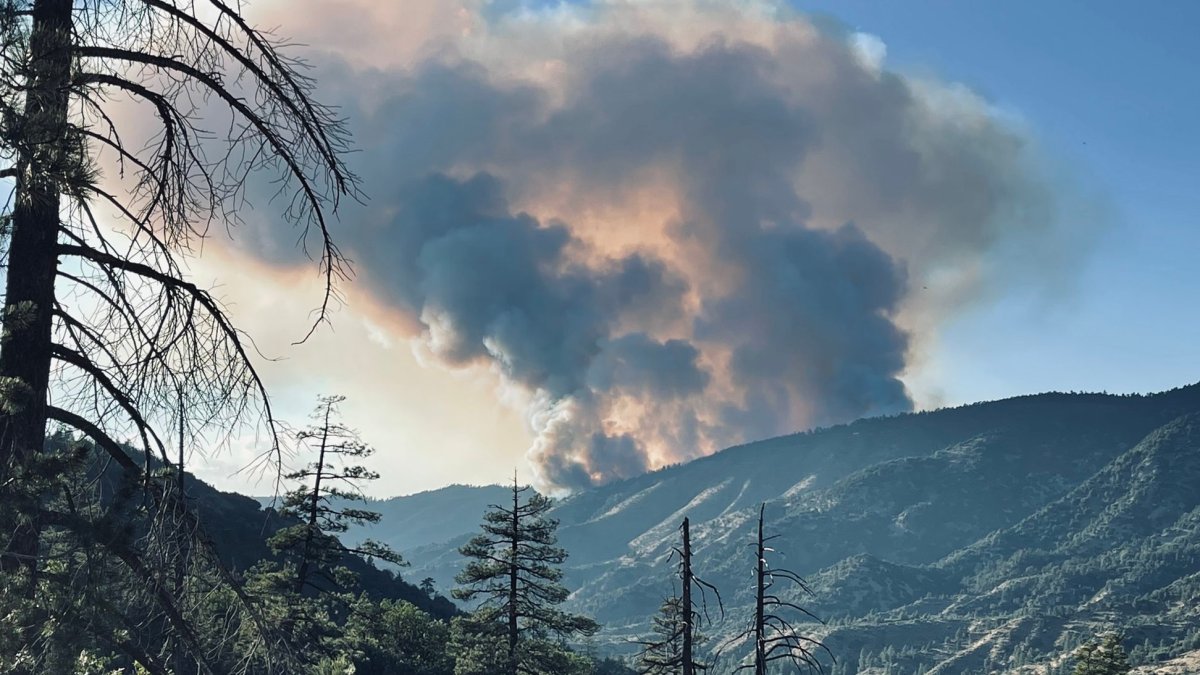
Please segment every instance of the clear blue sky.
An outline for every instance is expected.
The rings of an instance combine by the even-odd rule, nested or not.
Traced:
[[[960,402],[1051,389],[1150,391],[1200,381],[1200,314],[1193,305],[1200,296],[1200,125],[1200,42],[1194,34],[1200,22],[1200,3],[1183,1],[1121,2],[1109,0],[1022,0],[999,2],[976,0],[905,2],[882,0],[802,0],[795,5],[807,13],[827,15],[850,29],[878,35],[888,46],[888,66],[903,71],[938,73],[944,79],[962,82],[1004,109],[1020,114],[1053,161],[1110,202],[1113,223],[1086,264],[1075,291],[1047,307],[1026,299],[1007,302],[961,317],[947,333],[938,355],[947,401]]]

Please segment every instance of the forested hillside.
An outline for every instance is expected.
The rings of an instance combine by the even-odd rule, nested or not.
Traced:
[[[263,506],[255,499],[234,493],[220,491],[189,475],[189,494],[202,527],[213,541],[223,561],[234,571],[244,572],[260,561],[277,559],[266,541],[282,527],[295,521],[281,517],[273,508]],[[448,619],[455,615],[457,609],[447,598],[440,596],[432,597],[416,585],[401,577],[404,570],[393,566],[372,564],[357,556],[346,556],[341,563],[356,575],[359,588],[374,598],[400,600],[410,603],[438,618]]]
[[[595,617],[605,626],[599,640],[618,649],[648,630],[648,619],[671,589],[668,559],[682,517],[692,519],[697,570],[720,589],[729,615],[744,615],[749,601],[751,527],[762,500],[781,564],[806,576],[816,596],[793,598],[830,623],[805,627],[823,637],[839,659],[835,673],[889,665],[892,673],[983,672],[1058,659],[1059,668],[1069,668],[1065,654],[1099,630],[1120,629],[1137,662],[1172,657],[1199,646],[1200,618],[1194,608],[1200,595],[1200,448],[1193,411],[1200,410],[1200,387],[1192,386],[1157,395],[1043,394],[932,412],[877,419],[736,447],[697,461],[581,493],[562,501],[552,513],[561,520],[561,541],[572,553],[566,580],[577,588],[568,604]],[[408,552],[416,574],[429,573],[444,584],[459,565],[453,541]],[[736,663],[740,654],[735,645],[722,657],[726,667]],[[717,636],[737,633],[733,621],[715,626]]]
[[[832,675],[1114,675],[1200,672],[1200,384],[1152,395],[1049,393],[914,414],[923,403],[1065,387],[1161,388],[1200,357],[1192,255],[1194,151],[1193,26],[1183,3],[966,3],[971,9],[789,0],[406,0],[0,0],[0,675],[778,675],[803,671]],[[266,499],[221,492],[252,472],[277,488]],[[453,482],[460,484],[394,499],[367,498]],[[318,400],[303,423],[300,400]]]

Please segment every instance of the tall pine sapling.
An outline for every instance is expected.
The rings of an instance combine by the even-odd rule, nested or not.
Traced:
[[[561,567],[568,553],[556,543],[557,521],[546,516],[553,504],[549,499],[533,491],[522,503],[522,498],[532,488],[519,485],[514,475],[511,505],[490,505],[484,516],[482,531],[459,550],[471,561],[456,578],[459,587],[453,590],[453,597],[467,601],[479,601],[476,619],[481,628],[501,624],[505,627],[506,647],[505,672],[509,675],[544,671],[546,661],[557,652],[547,649],[546,639],[550,637],[567,638],[579,635],[587,636],[595,633],[599,626],[590,618],[566,613],[556,609],[570,594],[560,583],[562,576]]]
[[[682,669],[683,657],[683,638],[686,628],[684,620],[683,602],[677,593],[665,599],[661,605],[657,614],[653,617],[651,626],[652,638],[637,642],[644,647],[638,656],[638,672],[644,675],[674,675]],[[694,650],[708,640],[693,624],[691,641]]]
[[[312,414],[313,424],[296,434],[300,445],[312,453],[314,459],[302,468],[287,475],[287,479],[299,482],[297,486],[286,494],[280,514],[302,522],[280,529],[268,541],[275,552],[282,553],[294,566],[292,591],[298,594],[313,586],[316,577],[338,586],[335,572],[344,556],[357,554],[399,565],[404,565],[403,557],[387,546],[370,539],[356,546],[348,546],[339,540],[338,535],[344,534],[351,525],[363,525],[380,521],[379,513],[348,505],[365,500],[360,483],[378,478],[379,474],[353,462],[367,458],[375,451],[359,439],[357,433],[340,422],[339,404],[346,399],[341,396],[327,396],[319,398],[319,404]]]

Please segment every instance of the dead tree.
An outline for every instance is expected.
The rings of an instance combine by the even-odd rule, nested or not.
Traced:
[[[313,85],[299,61],[283,53],[274,38],[251,27],[238,4],[219,0],[4,0],[0,5],[0,177],[12,189],[0,208],[5,284],[0,369],[0,495],[15,517],[0,536],[0,571],[25,577],[26,594],[37,595],[42,528],[69,528],[74,520],[44,511],[44,487],[56,464],[40,461],[48,419],[83,432],[122,466],[173,465],[166,441],[175,416],[190,438],[205,437],[212,446],[246,424],[266,432],[269,459],[278,459],[278,436],[269,398],[252,360],[253,345],[235,326],[217,298],[188,279],[184,266],[214,227],[236,228],[250,176],[264,170],[273,177],[302,246],[315,254],[326,285],[313,326],[324,320],[348,267],[330,236],[327,218],[343,197],[357,195],[356,180],[341,159],[347,143],[341,119],[312,99]],[[151,486],[153,472],[141,472],[147,490],[160,505],[177,498],[174,490]],[[118,438],[133,437],[146,459],[134,464]],[[202,130],[209,125],[229,132],[216,139]],[[177,410],[180,392],[186,393],[187,410]],[[163,606],[174,601],[166,584]],[[147,118],[158,128],[147,136]]]
[[[755,580],[755,613],[750,627],[732,638],[728,644],[752,637],[754,644],[753,661],[738,666],[737,671],[753,669],[755,675],[767,675],[769,664],[776,662],[783,662],[798,670],[825,672],[824,666],[817,657],[817,651],[825,651],[832,659],[833,655],[824,644],[815,639],[802,635],[795,625],[780,614],[784,610],[791,610],[823,624],[814,614],[796,603],[786,600],[772,590],[778,580],[789,581],[803,593],[811,595],[812,591],[806,582],[794,572],[780,568],[772,569],[766,559],[766,553],[774,551],[766,544],[781,535],[764,536],[764,521],[765,503],[760,508],[756,540],[754,544],[756,555]]]
[[[711,591],[715,595],[722,617],[725,611],[717,588],[694,574],[693,569],[689,519],[685,517],[681,525],[681,546],[672,549],[673,556],[678,556],[677,574],[680,585],[680,594],[667,599],[655,623],[656,638],[635,642],[642,647],[639,657],[639,672],[645,675],[654,675],[680,672],[684,675],[694,675],[698,671],[708,670],[709,665],[695,658],[698,630],[702,623],[712,623],[708,609],[707,592]],[[694,600],[694,591],[699,592],[701,599],[698,607]]]

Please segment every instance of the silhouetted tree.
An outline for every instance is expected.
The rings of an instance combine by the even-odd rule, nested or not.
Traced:
[[[532,490],[529,486],[519,486],[514,475],[511,505],[490,505],[484,516],[482,531],[459,550],[461,554],[472,559],[455,579],[461,586],[453,590],[453,597],[468,601],[482,599],[473,619],[483,632],[496,625],[504,625],[506,652],[505,672],[509,674],[546,672],[547,662],[562,655],[564,650],[554,648],[546,639],[552,636],[563,638],[595,633],[599,626],[588,617],[565,613],[555,608],[570,594],[560,583],[562,572],[560,567],[567,557],[565,549],[558,547],[555,532],[559,522],[546,516],[552,505],[549,499],[535,492],[522,502],[522,495]]]
[[[680,595],[667,598],[653,624],[654,638],[637,642],[642,648],[639,657],[639,672],[648,675],[652,674],[681,673],[685,675],[695,675],[696,670],[707,670],[709,665],[695,659],[695,649],[700,641],[699,627],[701,623],[712,621],[708,612],[707,591],[713,591],[723,616],[724,612],[719,593],[715,587],[694,574],[693,569],[689,519],[685,517],[681,525],[681,547],[673,547],[673,555],[678,558],[677,573],[680,585]],[[699,606],[694,602],[693,590],[700,592],[701,600]]]
[[[119,562],[131,577],[141,579],[179,637],[189,635],[169,570],[160,570],[157,558],[115,536],[122,527],[100,527],[77,511],[54,511],[48,496],[67,474],[62,461],[41,452],[48,419],[80,431],[139,483],[150,507],[162,510],[183,499],[167,477],[148,470],[152,454],[164,467],[172,464],[165,431],[183,424],[189,437],[230,433],[244,423],[263,420],[272,442],[267,457],[280,457],[270,400],[250,357],[248,345],[216,298],[187,279],[184,266],[213,226],[236,226],[250,173],[271,169],[289,201],[284,214],[300,227],[300,240],[316,244],[326,285],[317,321],[323,320],[346,264],[330,238],[325,216],[344,195],[355,194],[355,180],[339,158],[346,145],[341,120],[311,99],[313,85],[297,61],[283,54],[273,38],[249,26],[237,3],[164,0],[5,0],[0,3],[0,177],[12,189],[0,210],[0,243],[5,271],[3,338],[0,347],[0,549],[0,572],[32,602],[41,602],[45,531],[65,532]],[[153,541],[164,546],[166,523],[196,531],[194,516],[176,508],[177,517],[159,521]],[[136,463],[114,436],[134,436],[145,459]],[[209,124],[230,130],[222,139],[203,131]],[[138,663],[152,672],[162,666],[143,654]],[[199,660],[197,640],[181,646]],[[159,128],[151,129],[141,112],[153,114]],[[55,579],[94,577],[56,573]],[[101,180],[102,163],[115,170]]]
[[[824,672],[824,666],[817,657],[816,650],[823,650],[832,658],[832,654],[824,644],[801,634],[795,625],[779,613],[784,610],[791,610],[819,622],[818,618],[806,609],[779,596],[773,589],[778,580],[790,582],[803,593],[811,594],[811,589],[801,577],[790,570],[770,567],[766,558],[767,553],[773,551],[766,544],[780,535],[764,536],[764,522],[765,504],[761,504],[754,547],[756,559],[755,572],[755,613],[748,629],[733,637],[731,642],[736,642],[748,637],[753,639],[754,651],[751,662],[738,666],[737,671],[752,669],[756,675],[766,675],[770,664],[779,661],[785,662],[795,669]]]
[[[338,405],[346,399],[342,396],[327,396],[319,398],[319,404],[312,414],[313,424],[296,434],[301,446],[315,457],[306,466],[286,476],[300,484],[286,494],[280,514],[286,517],[300,519],[300,523],[282,528],[268,541],[274,550],[285,554],[295,566],[293,592],[302,593],[315,574],[336,585],[333,570],[346,555],[353,554],[379,559],[397,565],[404,565],[402,556],[386,545],[369,539],[356,546],[347,546],[337,536],[346,532],[350,525],[364,525],[378,522],[381,516],[376,512],[356,507],[350,504],[366,501],[361,489],[361,482],[379,479],[379,474],[361,465],[349,463],[369,457],[375,451],[360,440],[357,433],[339,421]]]

